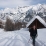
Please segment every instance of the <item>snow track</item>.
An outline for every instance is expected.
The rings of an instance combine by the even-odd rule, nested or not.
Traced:
[[[30,39],[30,36],[28,31],[15,31],[9,32],[5,32],[1,30],[3,32],[0,32],[0,46],[33,46],[32,43],[32,39]],[[36,46],[46,46],[46,44],[42,41],[37,38],[36,41]],[[29,38],[30,40],[28,43]]]
[[[22,33],[19,34],[23,37],[22,38],[26,39],[24,41],[26,40],[27,42],[24,42],[28,44],[28,46],[30,46],[32,45],[32,39],[30,39],[30,43],[28,43],[28,40],[29,35]],[[41,40],[37,39],[36,40],[36,44],[34,45],[39,46],[46,46]],[[27,37],[26,38],[26,36],[27,36]],[[29,45],[29,44],[30,44],[31,45]]]

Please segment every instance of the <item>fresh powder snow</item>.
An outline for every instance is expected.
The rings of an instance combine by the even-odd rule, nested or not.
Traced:
[[[32,39],[30,37],[30,34],[27,28],[24,28],[19,30],[13,31],[5,31],[4,29],[0,29],[0,46],[33,46],[32,43]],[[38,37],[36,39],[36,44],[34,45],[39,46],[46,46],[46,29],[38,29]],[[30,39],[30,42],[29,40]]]

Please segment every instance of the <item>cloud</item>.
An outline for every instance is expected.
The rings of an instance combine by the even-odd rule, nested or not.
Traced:
[[[40,3],[46,3],[46,0],[0,0],[0,8],[4,8],[9,7],[10,8],[14,8],[18,6],[26,6],[30,5],[34,4],[32,5]]]
[[[31,4],[35,5],[33,4],[40,4],[38,3],[42,4],[46,4],[46,0],[32,0]]]
[[[12,8],[18,6],[25,6],[31,4],[28,2],[31,2],[31,0],[0,0],[0,7],[11,7]]]

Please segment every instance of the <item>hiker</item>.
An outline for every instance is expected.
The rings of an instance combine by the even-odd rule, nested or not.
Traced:
[[[34,24],[32,28],[29,28],[30,36],[32,38],[33,42],[33,46],[35,46],[35,39],[37,36],[37,30],[35,25]]]

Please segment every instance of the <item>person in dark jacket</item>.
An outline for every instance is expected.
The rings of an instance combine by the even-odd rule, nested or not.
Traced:
[[[30,34],[30,38],[31,36],[33,41],[33,46],[35,46],[35,39],[37,36],[37,29],[35,25],[33,25],[33,27],[29,29]]]

